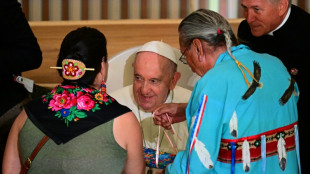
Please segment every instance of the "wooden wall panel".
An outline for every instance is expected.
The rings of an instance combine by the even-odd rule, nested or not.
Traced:
[[[108,0],[102,0],[101,16],[101,19],[108,19]]]
[[[69,20],[69,0],[62,0],[62,20]]]
[[[89,1],[87,0],[82,0],[82,20],[88,20],[88,11],[89,7],[88,9],[89,3]]]
[[[168,17],[168,13],[167,11],[168,7],[167,9],[168,3],[168,1],[166,0],[160,0],[160,18],[163,19],[167,19]]]
[[[86,26],[93,27],[104,33],[107,39],[108,58],[122,51],[145,43],[152,40],[160,40],[169,44],[174,47],[179,48],[178,41],[178,33],[177,28],[182,19],[160,19],[156,20],[144,19],[140,20],[110,20],[88,21],[59,21],[57,22],[53,21],[29,22],[30,25],[37,39],[43,54],[43,61],[41,66],[39,69],[33,70],[23,73],[24,76],[34,80],[37,83],[41,83],[45,84],[50,83],[59,83],[61,80],[55,69],[50,69],[49,66],[55,66],[61,43],[64,37],[71,31],[79,27]],[[234,20],[228,20],[232,25],[234,32],[236,32],[241,19]]]
[[[187,8],[189,4],[187,0],[180,0],[180,17],[183,18],[187,16]]]
[[[22,9],[24,13],[27,20],[29,20],[29,0],[23,0],[22,3]]]
[[[49,21],[49,0],[42,0],[42,20],[45,21]]]
[[[148,17],[148,0],[141,0],[141,19],[147,19]]]
[[[61,0],[61,9],[58,10],[60,18],[55,20],[86,20],[109,19],[148,19],[150,18],[155,19],[162,18],[160,19],[173,18],[183,18],[193,11],[199,8],[209,8],[218,12],[226,18],[243,18],[243,11],[240,7],[240,0],[138,0],[132,1],[128,0],[95,0],[79,0],[81,1],[74,0],[68,1],[70,0]],[[53,20],[54,13],[58,12],[50,5],[53,0],[19,0],[22,4],[23,10],[27,19],[30,20],[40,20],[44,21]],[[293,4],[297,5],[310,13],[310,2],[306,0],[293,0]],[[130,10],[133,6],[138,10],[140,14],[133,13],[136,15],[129,14]],[[92,4],[98,3],[102,3],[102,7],[97,9],[97,7]],[[69,9],[75,8],[77,7],[82,9],[74,9],[70,13]],[[96,13],[88,13],[93,11],[96,10]],[[111,4],[113,8],[109,7]]]
[[[128,0],[121,0],[121,19],[128,19],[128,7],[129,9],[128,4]]]
[[[298,6],[304,10],[306,10],[306,1],[304,0],[299,0],[298,2]]]
[[[207,8],[207,1],[205,0],[199,0],[199,8]]]

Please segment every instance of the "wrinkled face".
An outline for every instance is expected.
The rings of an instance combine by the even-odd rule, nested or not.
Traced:
[[[199,75],[197,71],[197,69],[195,63],[196,63],[194,58],[192,57],[195,55],[192,55],[192,51],[191,46],[192,48],[192,42],[188,43],[186,43],[186,45],[183,44],[182,39],[182,35],[179,35],[179,44],[181,53],[186,57],[186,61],[188,65],[191,69],[194,72]]]
[[[241,0],[241,5],[244,11],[243,12],[244,16],[246,19],[251,29],[251,32],[253,36],[258,37],[266,34],[272,31],[278,27],[281,23],[283,19],[281,15],[284,15],[280,11],[280,6],[274,3],[269,2],[269,0]]]
[[[194,72],[199,75],[198,72],[195,59],[191,56],[194,56],[190,53],[192,53],[191,50],[191,45],[187,46],[180,45],[180,49],[182,53],[186,58],[186,61],[188,65],[191,69]]]
[[[134,97],[138,105],[146,111],[151,112],[166,101],[170,89],[171,91],[175,86],[172,81],[173,75],[171,75],[171,70],[169,70],[169,60],[155,53],[151,52],[141,52],[137,54],[135,62],[133,65],[134,70],[134,74],[133,89]]]
[[[179,42],[180,50],[185,57],[186,55],[186,61],[187,63],[190,67],[193,72],[202,77],[202,76],[207,72],[205,71],[210,69],[215,65],[213,64],[208,63],[203,68],[201,62],[199,62],[197,52],[197,48],[193,42],[187,43],[187,45],[184,45],[183,41],[182,43],[182,36],[180,33],[179,38]],[[205,68],[207,66],[211,68],[206,69]]]

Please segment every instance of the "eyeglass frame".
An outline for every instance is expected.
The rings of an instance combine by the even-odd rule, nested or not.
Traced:
[[[179,60],[180,61],[184,64],[187,64],[187,59],[186,61],[187,57],[185,55],[186,52],[190,47],[192,43],[192,41],[191,41],[188,46],[187,46],[185,50],[180,57]]]

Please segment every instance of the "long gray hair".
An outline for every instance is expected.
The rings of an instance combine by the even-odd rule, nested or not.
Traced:
[[[200,39],[206,41],[210,45],[215,47],[226,46],[228,53],[235,62],[243,75],[246,72],[240,67],[243,67],[256,83],[254,84],[257,86],[262,86],[259,82],[247,68],[240,62],[234,56],[231,51],[231,47],[237,45],[237,40],[234,34],[230,25],[226,19],[219,14],[213,11],[205,9],[200,9],[193,12],[181,21],[178,29],[180,37],[180,44],[189,47],[190,43],[195,39]],[[250,84],[245,76],[243,76],[248,86],[250,86]]]
[[[193,12],[183,19],[178,27],[178,31],[180,35],[180,41],[183,45],[188,46],[195,38],[203,40],[210,44],[210,45],[215,47],[222,46],[226,45],[228,51],[231,56],[231,50],[230,52],[232,46],[237,45],[237,40],[229,23],[224,17],[217,13],[213,11],[206,9],[200,9]]]

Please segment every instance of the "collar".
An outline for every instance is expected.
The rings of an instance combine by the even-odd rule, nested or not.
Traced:
[[[215,64],[215,66],[220,63],[224,60],[229,59],[233,60],[229,55],[227,50],[226,52],[225,52],[221,54],[220,55],[217,60]],[[244,48],[249,49],[249,47],[245,45],[241,44],[240,45],[231,47],[231,51],[232,53],[236,51],[237,50],[244,49],[246,49]]]
[[[274,30],[268,33],[268,35],[274,36],[273,35],[273,33],[279,29],[285,24],[289,17],[291,12],[291,6],[288,10],[288,11],[285,18],[284,19],[280,25]]]
[[[166,103],[172,103],[173,101],[174,95],[174,91],[172,90],[170,90],[167,98],[165,102]]]

